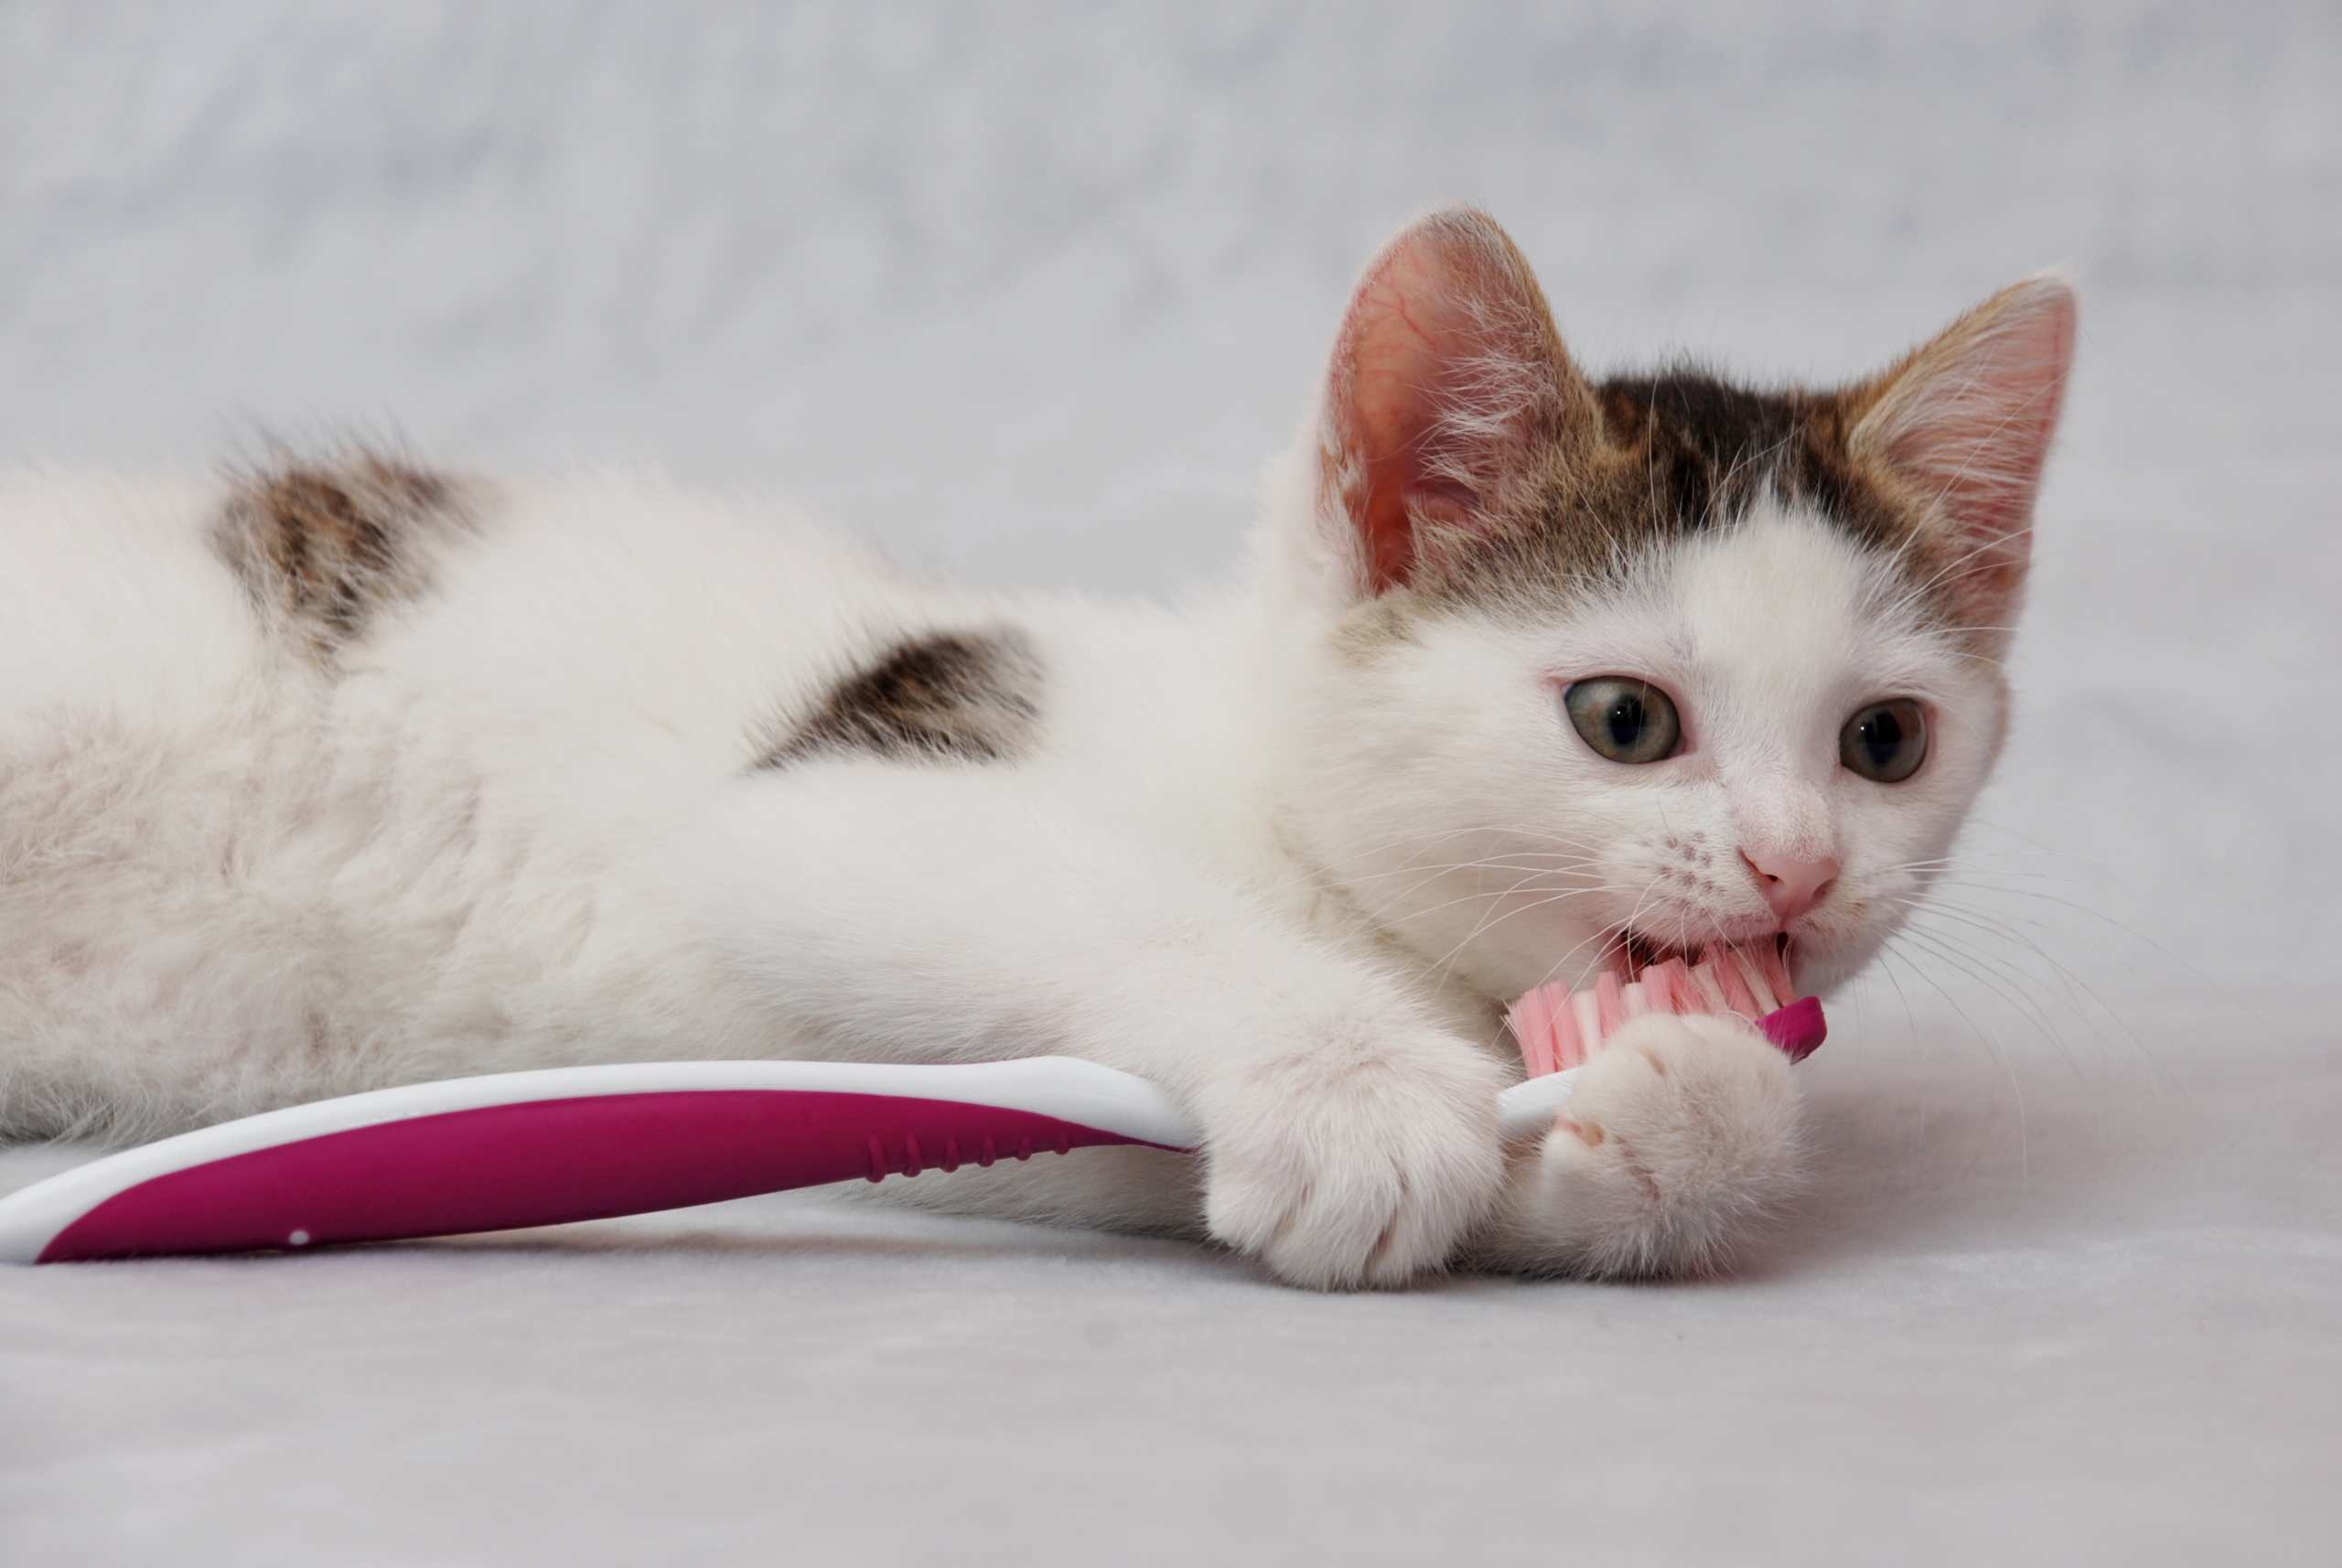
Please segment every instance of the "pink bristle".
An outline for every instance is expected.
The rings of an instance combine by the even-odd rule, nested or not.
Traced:
[[[1621,986],[1617,972],[1606,970],[1597,977],[1594,989],[1597,1014],[1603,1042],[1606,1046],[1625,1020]]]
[[[1727,950],[1727,955],[1747,986],[1756,1005],[1756,1015],[1761,1016],[1778,1009],[1782,1004],[1766,980],[1761,965],[1749,949],[1736,947]]]
[[[1737,967],[1727,956],[1708,959],[1703,962],[1702,971],[1714,970],[1715,982],[1722,991],[1728,1009],[1752,1020],[1760,1015],[1760,1011]]]
[[[1786,963],[1785,956],[1778,942],[1768,941],[1758,944],[1756,953],[1774,994],[1783,1007],[1799,999]]]
[[[1653,1005],[1658,1010],[1678,1014],[1699,1014],[1708,1010],[1681,960],[1671,958],[1645,971],[1643,982],[1646,991],[1653,993]]]
[[[1676,1011],[1683,1013],[1703,1013],[1708,1011],[1708,1002],[1692,979],[1690,969],[1680,960],[1671,960],[1668,968],[1668,983],[1672,992]]]
[[[1532,1078],[1574,1069],[1604,1047],[1625,1019],[1647,1012],[1693,1014],[1736,1013],[1753,1022],[1761,1033],[1793,1061],[1800,1060],[1826,1038],[1826,1026],[1818,1000],[1808,996],[1768,1007],[1761,998],[1792,989],[1778,944],[1744,949],[1712,948],[1695,966],[1675,957],[1645,966],[1635,980],[1623,983],[1616,971],[1606,971],[1585,990],[1576,992],[1558,983],[1537,988],[1517,1001],[1507,1015]]]
[[[1551,1028],[1557,1070],[1563,1070],[1582,1065],[1589,1053],[1579,1031],[1573,996],[1566,987],[1556,985],[1547,989],[1556,993],[1552,1009]]]
[[[1588,1058],[1599,1050],[1604,1043],[1604,1033],[1595,993],[1591,991],[1579,991],[1572,993],[1570,1003],[1585,1055]]]
[[[1689,974],[1711,1014],[1724,1014],[1732,1011],[1730,1000],[1723,986],[1719,961],[1714,958],[1703,958],[1702,961],[1689,971]]]
[[[1720,1011],[1721,993],[1713,998],[1701,984],[1692,968],[1687,964],[1679,969],[1675,981],[1682,999],[1683,1011],[1691,1013],[1712,1014]]]
[[[1645,968],[1638,983],[1643,994],[1643,1000],[1648,1012],[1669,1014],[1676,1011],[1668,976],[1660,965],[1654,964]]]
[[[1506,1018],[1522,1056],[1525,1072],[1533,1079],[1557,1070],[1552,1028],[1553,1002],[1542,986],[1524,993],[1511,1006]]]

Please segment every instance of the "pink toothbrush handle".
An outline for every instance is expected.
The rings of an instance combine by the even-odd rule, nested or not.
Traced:
[[[101,1204],[57,1235],[39,1262],[231,1251],[440,1236],[553,1224],[649,1212],[863,1177],[871,1180],[1096,1145],[1138,1141],[1041,1114],[946,1101],[819,1092],[740,1090],[621,1095],[549,1101],[448,1112],[337,1133],[237,1155],[146,1181]]]
[[[424,1084],[322,1101],[212,1127],[100,1160],[0,1200],[0,1258],[27,1262],[251,1251],[461,1234],[649,1212],[860,1177],[871,1181],[1111,1144],[1188,1148],[1198,1140],[1176,1106],[1152,1083],[1086,1061],[1037,1058],[939,1068],[827,1063],[686,1063],[559,1069]]]
[[[1070,1058],[946,1066],[805,1062],[683,1062],[553,1069],[426,1083],[344,1097],[245,1118],[102,1158],[0,1199],[0,1262],[26,1263],[269,1250],[460,1234],[608,1218],[812,1186],[1122,1144],[1192,1151],[1202,1136],[1167,1093],[1144,1079]],[[1579,1076],[1574,1068],[1518,1083],[1499,1097],[1499,1126],[1508,1140],[1542,1137]],[[1761,1024],[1782,1049],[1799,1056],[1821,1039],[1818,1003],[1810,1020],[1776,1033],[1792,1007]]]
[[[1825,1041],[1827,1030],[1819,997],[1806,996],[1758,1019],[1756,1026],[1772,1044],[1788,1055],[1792,1062],[1801,1061]]]

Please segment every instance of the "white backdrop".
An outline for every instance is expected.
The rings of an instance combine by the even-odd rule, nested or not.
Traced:
[[[1597,371],[1688,351],[1768,379],[1864,371],[2016,274],[2064,260],[2088,285],[2069,427],[2047,489],[2016,739],[1955,902],[1849,1010],[1842,1059],[1816,1058],[1833,1244],[1745,1289],[1687,1294],[1485,1287],[1400,1304],[1299,1304],[1208,1255],[768,1211],[686,1226],[696,1252],[408,1253],[0,1281],[5,1531],[57,1563],[152,1549],[178,1561],[661,1561],[657,1540],[739,1553],[794,1519],[842,1548],[880,1506],[822,1457],[838,1450],[994,1521],[1144,1520],[1155,1548],[1247,1561],[1244,1529],[1297,1519],[1365,1559],[1525,1541],[1548,1471],[1470,1441],[1363,1451],[1380,1419],[1434,1434],[1482,1431],[1531,1348],[1627,1322],[1603,1372],[1541,1370],[1563,1448],[1617,1455],[1573,1502],[1579,1533],[1641,1559],[1798,1542],[1802,1561],[1872,1561],[1855,1527],[1927,1521],[1946,1559],[2012,1551],[1979,1498],[2024,1521],[2044,1561],[2151,1560],[2249,1507],[2272,1549],[2335,1560],[2337,1377],[2334,1042],[2342,786],[2342,13],[2329,4],[1590,5],[79,5],[0,4],[0,452],[36,460],[203,463],[266,432],[389,431],[454,460],[637,462],[805,498],[922,570],[1161,594],[1228,567],[1260,466],[1300,416],[1350,275],[1395,222],[1436,199],[1480,201],[1524,243],[1580,356]],[[609,1370],[674,1313],[752,1358],[761,1313],[835,1341],[857,1370],[790,1392],[692,1360]],[[890,1361],[886,1333],[836,1304],[881,1288],[999,1336],[1006,1371],[941,1330]],[[1311,1452],[1309,1422],[1258,1402],[1297,1399],[1341,1426],[1284,1513],[1259,1467]],[[1005,1450],[936,1437],[943,1476],[920,1466],[929,1372],[940,1420],[997,1416]],[[701,1438],[688,1485],[648,1450],[587,1440],[648,1423]],[[1084,1448],[1085,1388],[1170,1415]],[[1767,1447],[1793,1411],[1842,1473],[1827,1487]],[[1169,1510],[1115,1455],[1238,1503]],[[1019,1489],[1056,1464],[1085,1477],[1088,1513]],[[1989,1387],[2034,1389],[2039,1422],[1995,1427]],[[596,1359],[592,1394],[542,1400],[569,1352]],[[1463,1499],[1389,1514],[1411,1468]],[[1722,1474],[1724,1445],[1754,1466],[1714,1509],[1681,1511]],[[897,1434],[880,1451],[817,1442],[828,1421]],[[588,1490],[649,1533],[579,1528]],[[2104,1364],[2077,1370],[2079,1323],[2111,1324]],[[566,1319],[574,1285],[639,1315]],[[1654,1389],[1703,1423],[1697,1438],[1654,1417]],[[520,1390],[503,1405],[469,1385],[504,1366]],[[1802,1366],[1836,1366],[1824,1419]],[[11,1186],[59,1155],[0,1155]],[[510,1498],[569,1513],[532,1533]],[[1842,1518],[1836,1558],[1802,1527]],[[572,1491],[512,1446],[559,1455]],[[1813,1317],[1871,1326],[1819,1345]]]
[[[1837,377],[1868,369],[2011,277],[2055,261],[2079,264],[2091,289],[2069,430],[2045,501],[2041,583],[2019,665],[2026,700],[2015,755],[1986,819],[2064,857],[2091,906],[2224,981],[2297,981],[2342,942],[2342,819],[2318,795],[2342,770],[2331,710],[2342,642],[2334,456],[2342,408],[2342,13],[2326,4],[1787,6],[1758,22],[1745,5],[1335,6],[339,5],[0,5],[0,450],[41,458],[204,462],[263,432],[390,431],[457,459],[640,461],[805,498],[925,569],[1156,592],[1225,568],[1249,514],[1256,468],[1300,417],[1350,275],[1394,224],[1432,199],[1477,199],[1511,227],[1541,270],[1579,354],[1597,369],[1691,351],[1767,377]]]

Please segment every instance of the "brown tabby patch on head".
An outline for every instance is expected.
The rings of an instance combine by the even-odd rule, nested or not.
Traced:
[[[2018,281],[1877,375],[1832,391],[1749,391],[1691,368],[1591,382],[1568,356],[1527,259],[1486,213],[1452,207],[1406,225],[1364,270],[1338,334],[1317,432],[1320,518],[1348,535],[1344,561],[1359,604],[1337,634],[1353,657],[1368,657],[1411,636],[1408,618],[1471,606],[1537,614],[1605,587],[1672,542],[1731,528],[1767,504],[1816,516],[1876,556],[1908,589],[1910,604],[1989,660],[2005,644],[2029,565],[2032,511],[2073,350],[2077,303],[2070,283],[2053,274]]]
[[[213,532],[213,546],[238,577],[260,613],[323,665],[362,637],[378,615],[428,590],[435,563],[446,545],[473,527],[473,512],[462,486],[450,479],[361,449],[319,464],[285,459],[264,470],[238,477]]]
[[[941,633],[901,642],[837,682],[819,706],[761,756],[756,767],[770,768],[824,753],[860,752],[896,761],[993,761],[1011,758],[1029,749],[1039,731],[1041,669],[1026,637],[1012,628],[987,632]]]
[[[1591,389],[1599,424],[1549,430],[1531,448],[1474,533],[1448,533],[1413,585],[1431,604],[1518,599],[1525,587],[1579,591],[1611,578],[1618,568],[1670,542],[1730,527],[1764,501],[1811,511],[1893,561],[1918,593],[1930,594],[1943,569],[1922,537],[1925,504],[1904,493],[1895,476],[1849,455],[1845,438],[1853,419],[1840,392],[1748,391],[1689,369],[1601,381]]]

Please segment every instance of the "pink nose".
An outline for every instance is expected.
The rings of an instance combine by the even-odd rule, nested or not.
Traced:
[[[1785,854],[1767,854],[1759,857],[1743,851],[1743,856],[1783,929],[1815,906],[1840,873],[1840,864],[1834,857],[1805,858]]]

